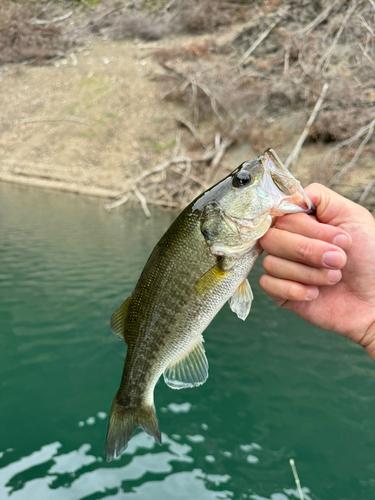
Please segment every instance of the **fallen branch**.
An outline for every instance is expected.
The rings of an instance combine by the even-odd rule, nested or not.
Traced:
[[[227,149],[234,143],[234,139],[224,139],[226,140],[222,141],[215,154],[210,164],[210,166],[214,169],[216,169],[219,165]]]
[[[126,194],[119,199],[111,203],[108,203],[104,205],[104,208],[108,211],[113,210],[111,209],[116,208],[124,204],[129,200],[130,196],[129,194]]]
[[[346,173],[350,169],[355,165],[364,148],[370,139],[374,131],[375,125],[375,119],[373,119],[371,123],[365,138],[363,140],[357,149],[351,161],[336,174],[332,179],[329,185],[332,186],[336,185]]]
[[[92,125],[95,123],[94,122],[72,117],[73,118],[68,118],[48,119],[41,119],[31,120],[27,119],[21,120],[17,123],[20,124],[42,123],[44,122],[70,122],[83,124],[88,125]]]
[[[293,150],[285,162],[285,166],[288,168],[292,165],[294,161],[298,158],[300,150],[308,134],[311,126],[315,120],[318,113],[324,101],[327,92],[329,88],[329,83],[325,82],[323,86],[320,96],[316,103],[312,113],[309,118],[304,129],[295,146]]]
[[[151,217],[151,214],[148,208],[146,199],[140,192],[135,185],[133,188],[134,193],[139,200],[141,204],[141,206],[144,212],[146,217],[149,218]]]
[[[360,17],[361,22],[374,38],[375,35],[375,33],[374,31],[371,27],[363,17],[360,13],[359,15],[359,19]]]
[[[361,43],[358,43],[359,46],[363,54],[374,68],[375,68],[375,62],[368,53],[365,49]]]
[[[176,120],[179,124],[187,128],[191,133],[196,140],[204,147],[204,146],[200,137],[197,129],[190,121],[186,119],[181,117],[177,117]]]
[[[352,14],[357,6],[357,0],[352,0],[352,1],[347,10],[347,12],[337,33],[331,45],[322,57],[318,63],[316,68],[316,72],[320,70],[324,61],[324,65],[322,71],[324,74],[330,62],[333,52],[344,29],[346,25]]]
[[[240,66],[244,65],[247,61],[250,56],[259,45],[269,34],[281,20],[284,16],[286,13],[288,9],[286,9],[279,17],[274,23],[273,23],[263,32],[261,34],[258,38],[243,55],[238,64]]]
[[[62,21],[70,17],[73,13],[73,11],[69,11],[69,12],[65,14],[58,17],[52,18],[54,19],[48,20],[33,19],[30,21],[32,24],[43,25],[52,24],[57,22]]]
[[[139,182],[143,180],[147,177],[157,173],[163,172],[171,166],[175,164],[181,163],[202,162],[206,162],[211,160],[215,155],[215,150],[210,150],[205,153],[202,157],[196,158],[192,158],[185,156],[173,157],[152,169],[143,172],[133,181],[131,186],[114,197],[114,201],[106,204],[104,208],[109,211],[114,208],[118,207],[127,202],[130,196],[129,193],[135,189],[139,192],[136,187]]]
[[[300,35],[305,34],[311,30],[312,30],[320,24],[327,18],[330,13],[338,4],[342,2],[342,0],[335,0],[335,1],[331,3],[312,21],[306,26],[305,27],[301,29],[296,31],[295,34]]]
[[[339,143],[335,146],[335,150],[337,150],[341,148],[342,147],[349,146],[354,142],[357,140],[373,126],[373,121],[372,121],[363,127],[355,134],[351,137]]]
[[[205,183],[203,181],[193,174],[189,173],[186,177],[192,180],[196,183],[199,184],[205,191],[207,188],[207,187]],[[171,170],[176,173],[182,176],[183,176],[186,174],[175,167],[171,167]]]
[[[362,194],[359,200],[359,203],[362,204],[366,199],[372,189],[375,185],[375,179],[374,179],[367,185]]]

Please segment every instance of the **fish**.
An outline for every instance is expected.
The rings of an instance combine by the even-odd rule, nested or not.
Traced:
[[[262,252],[259,240],[274,223],[276,218],[285,214],[302,212],[311,213],[316,209],[298,182],[270,148],[257,158],[244,162],[225,178],[199,196],[182,211],[156,245],[150,256],[132,293],[112,315],[110,325],[113,332],[126,342],[128,347],[120,387],[113,400],[109,420],[105,450],[106,458],[109,462],[124,451],[135,429],[140,427],[161,444],[161,434],[154,404],[154,390],[156,383],[162,374],[167,385],[174,389],[192,388],[203,384],[208,378],[208,363],[201,334],[228,300],[231,310],[244,321],[250,312],[253,295],[247,276]]]

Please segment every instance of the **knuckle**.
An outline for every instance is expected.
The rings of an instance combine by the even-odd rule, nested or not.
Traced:
[[[263,260],[262,264],[265,271],[267,272],[271,272],[274,266],[273,265],[274,258],[270,255],[267,255]]]
[[[263,274],[259,280],[259,283],[261,287],[264,291],[267,289],[268,277],[268,276],[266,273],[264,276]]]
[[[299,300],[301,299],[301,295],[299,287],[296,283],[290,282],[286,282],[285,285],[285,295],[288,299],[289,300]]]
[[[297,257],[303,261],[309,261],[311,258],[313,252],[311,243],[309,241],[303,240],[303,241],[297,244],[296,247],[296,253]]]
[[[322,274],[319,270],[311,267],[308,267],[307,271],[306,284],[314,285],[318,285],[325,284],[327,281],[326,273],[325,272],[323,277]]]

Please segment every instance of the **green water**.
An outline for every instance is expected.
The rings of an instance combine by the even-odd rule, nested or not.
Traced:
[[[205,385],[196,389],[175,391],[160,381],[155,390],[155,401],[164,443],[160,448],[144,433],[137,434],[121,459],[107,464],[103,460],[103,450],[110,404],[119,384],[126,347],[110,332],[108,324],[111,313],[131,291],[153,246],[173,219],[170,215],[157,213],[148,221],[141,212],[105,212],[101,200],[91,200],[72,195],[30,189],[9,184],[0,185],[0,499],[27,500],[70,500],[107,498],[117,500],[196,500],[225,499],[290,500],[299,498],[288,461],[292,456],[295,460],[307,500],[369,500],[375,498],[375,372],[373,362],[355,345],[342,338],[317,330],[285,311],[278,309],[262,292],[257,284],[261,271],[260,262],[250,276],[255,298],[250,317],[243,323],[225,306],[204,334],[211,375]]]

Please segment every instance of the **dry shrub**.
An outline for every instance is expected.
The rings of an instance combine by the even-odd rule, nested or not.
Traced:
[[[145,40],[157,40],[169,35],[183,32],[196,33],[211,33],[223,26],[228,26],[234,23],[247,20],[252,10],[246,2],[241,3],[228,1],[224,2],[220,0],[177,0],[167,7],[170,2],[158,3],[153,8],[149,6],[148,2],[144,2],[143,9],[135,3],[129,4],[129,9],[120,11],[115,8],[107,16],[96,15],[104,8],[100,5],[91,16],[90,30],[95,33],[103,33],[107,38],[116,39],[139,38]],[[110,2],[106,2],[107,9]]]
[[[54,57],[62,55],[72,46],[72,41],[63,36],[61,29],[53,24],[45,25],[39,25],[32,22],[33,18],[37,18],[42,9],[41,5],[35,4],[31,5],[10,3],[5,0],[0,0],[0,64],[26,61],[38,63],[43,63]]]
[[[96,33],[101,32],[105,33],[107,37],[116,40],[132,39],[137,38],[148,41],[158,40],[170,33],[170,28],[168,25],[167,18],[162,16],[157,17],[153,16],[149,17],[141,14],[129,11],[125,11],[112,17],[107,17],[98,21],[92,20],[91,30]]]
[[[321,168],[311,168],[311,180],[319,179],[328,182],[343,165],[348,163],[365,137],[368,129],[357,139],[341,147],[341,142],[349,140],[374,119],[375,74],[373,62],[375,58],[374,41],[375,19],[370,2],[360,2],[336,43],[335,38],[351,3],[345,0],[337,4],[326,19],[312,29],[301,32],[304,27],[318,16],[329,3],[323,0],[280,1],[269,0],[262,16],[254,15],[254,22],[250,22],[226,47],[226,55],[217,47],[213,51],[208,45],[194,49],[183,47],[159,51],[154,57],[166,68],[166,98],[186,105],[186,119],[195,124],[207,145],[212,145],[217,134],[239,141],[248,141],[256,149],[288,143],[293,147],[293,135],[301,132],[319,97],[324,82],[328,81],[330,86],[323,105],[309,133],[308,141],[331,143],[335,153],[320,164]],[[287,2],[289,9],[277,26],[259,45],[245,62],[240,62],[244,53],[279,16],[279,11]],[[367,141],[358,164],[371,157],[371,151],[375,150],[375,132]],[[202,1],[193,14],[204,12],[208,3]],[[334,41],[335,45],[329,64],[325,67],[325,60]],[[197,24],[197,29],[213,30],[213,26]],[[209,0],[214,17],[217,3]],[[190,140],[189,147],[196,147],[196,142]],[[228,46],[232,52],[227,58]],[[177,193],[172,199],[179,200]],[[171,75],[168,68],[174,71]]]
[[[227,6],[223,8],[219,0],[203,0],[197,3],[188,2],[181,14],[183,18],[183,22],[185,30],[192,33],[212,32],[222,26],[227,26],[233,23],[233,9]]]
[[[178,59],[186,61],[192,61],[199,58],[209,60],[213,54],[223,54],[227,52],[227,47],[218,45],[211,40],[207,40],[200,43],[189,43],[182,46],[166,47],[161,48],[154,52],[154,59],[161,64]]]

